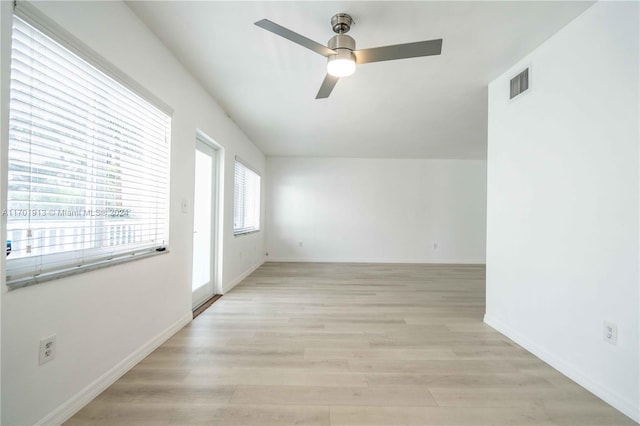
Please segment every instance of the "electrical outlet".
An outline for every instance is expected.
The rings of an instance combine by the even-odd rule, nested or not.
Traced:
[[[438,243],[434,243],[433,245],[433,249],[436,250],[438,249]]]
[[[605,321],[603,323],[603,337],[604,341],[609,343],[613,345],[617,345],[617,325],[613,323]]]
[[[39,361],[39,365],[52,361],[55,357],[56,353],[56,336],[54,335],[40,341]]]

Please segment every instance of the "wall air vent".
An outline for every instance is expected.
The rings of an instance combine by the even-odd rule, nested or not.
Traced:
[[[510,80],[510,100],[527,91],[530,87],[529,82],[529,69],[528,67],[522,71]]]

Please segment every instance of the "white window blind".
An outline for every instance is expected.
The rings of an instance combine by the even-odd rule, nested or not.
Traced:
[[[236,158],[235,165],[234,194],[234,235],[243,234],[260,230],[260,196],[261,176],[241,161]]]
[[[151,103],[19,17],[14,15],[12,37],[8,166],[7,232],[7,244],[11,243],[11,251],[7,258],[7,285],[12,286],[40,281],[152,253],[168,243],[168,201],[170,117]]]

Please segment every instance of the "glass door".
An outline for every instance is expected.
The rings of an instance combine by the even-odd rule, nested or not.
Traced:
[[[211,146],[197,139],[195,155],[195,188],[193,208],[194,219],[193,238],[192,301],[192,305],[194,309],[214,295],[215,257],[215,221],[217,161],[216,150]]]

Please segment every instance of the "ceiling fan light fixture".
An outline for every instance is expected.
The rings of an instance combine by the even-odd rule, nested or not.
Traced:
[[[337,49],[337,54],[328,56],[327,70],[328,74],[337,77],[346,77],[352,75],[356,69],[356,64],[355,57],[352,51],[347,49]]]

